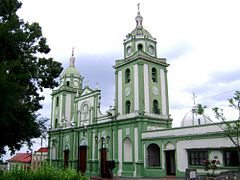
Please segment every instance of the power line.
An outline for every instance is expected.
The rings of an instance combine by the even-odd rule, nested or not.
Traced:
[[[203,99],[208,99],[219,96],[225,94],[229,93],[230,92],[237,91],[235,90],[228,90],[230,91],[226,91],[212,96],[205,97],[199,100],[200,101],[205,100]]]
[[[211,99],[211,98],[220,96],[224,94],[228,94],[227,93],[238,91],[236,90],[230,90],[222,92],[221,93],[210,96],[205,97],[198,100],[196,101],[199,102],[200,102],[207,99]],[[185,103],[183,104],[179,104],[181,105],[174,106],[174,110],[176,108],[182,108],[192,106],[192,105]]]

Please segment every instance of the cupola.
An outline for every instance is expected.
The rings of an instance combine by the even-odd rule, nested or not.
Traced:
[[[75,66],[74,48],[72,50],[72,56],[70,58],[69,63],[69,67],[65,69],[63,73],[61,74],[60,79],[61,83],[60,86],[65,86],[63,85],[70,87],[77,88],[81,88],[82,86],[82,79],[83,79],[80,74],[78,70]]]
[[[140,13],[140,4],[138,4],[138,10],[137,15],[135,18],[136,22],[136,26],[134,30],[130,33],[126,35],[126,39],[124,41],[124,58],[127,58],[140,51],[145,53],[148,55],[155,57],[157,57],[156,48],[156,39],[152,37],[152,36],[147,30],[143,28],[143,18]]]

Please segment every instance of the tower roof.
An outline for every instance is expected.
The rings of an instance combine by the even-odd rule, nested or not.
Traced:
[[[126,36],[128,37],[130,36],[134,37],[141,36],[146,36],[152,38],[153,38],[151,34],[145,29],[144,29],[142,24],[143,20],[143,18],[140,13],[140,5],[138,2],[138,10],[136,18],[135,17],[136,22],[136,26],[134,30]]]
[[[72,57],[71,55],[70,60],[69,67],[66,69],[65,69],[61,76],[61,77],[65,76],[69,76],[80,77],[80,74],[77,68],[75,68],[74,61],[75,63],[74,51],[74,47],[72,50]]]

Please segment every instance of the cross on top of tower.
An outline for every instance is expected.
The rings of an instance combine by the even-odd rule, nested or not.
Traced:
[[[193,97],[192,98],[194,103],[194,107],[196,104],[196,99],[197,97],[193,91]]]
[[[72,56],[74,56],[74,46],[72,49]]]

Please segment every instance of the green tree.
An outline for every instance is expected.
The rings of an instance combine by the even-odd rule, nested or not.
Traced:
[[[216,119],[217,119],[222,123],[217,124],[223,131],[225,134],[231,141],[237,149],[238,150],[239,164],[239,170],[240,168],[240,141],[239,143],[240,135],[240,91],[236,91],[234,94],[234,96],[232,98],[228,99],[229,105],[231,107],[238,111],[238,119],[234,121],[228,121],[224,114],[224,112],[222,108],[216,107],[212,108],[213,111]],[[195,112],[198,114],[204,115],[204,112],[207,107],[203,105],[199,104],[196,107]]]
[[[8,146],[13,153],[15,149],[19,149],[23,143],[31,144],[31,139],[39,137],[43,129],[44,119],[38,118],[37,111],[42,108],[41,101],[45,97],[39,94],[45,88],[55,88],[59,83],[54,79],[58,77],[62,70],[61,63],[54,61],[52,58],[36,57],[40,54],[47,54],[50,50],[45,37],[43,37],[41,28],[38,23],[31,23],[31,24],[20,19],[16,13],[22,4],[17,0],[1,0],[0,3],[0,120],[1,124],[0,135],[0,155],[5,153],[4,147]]]

